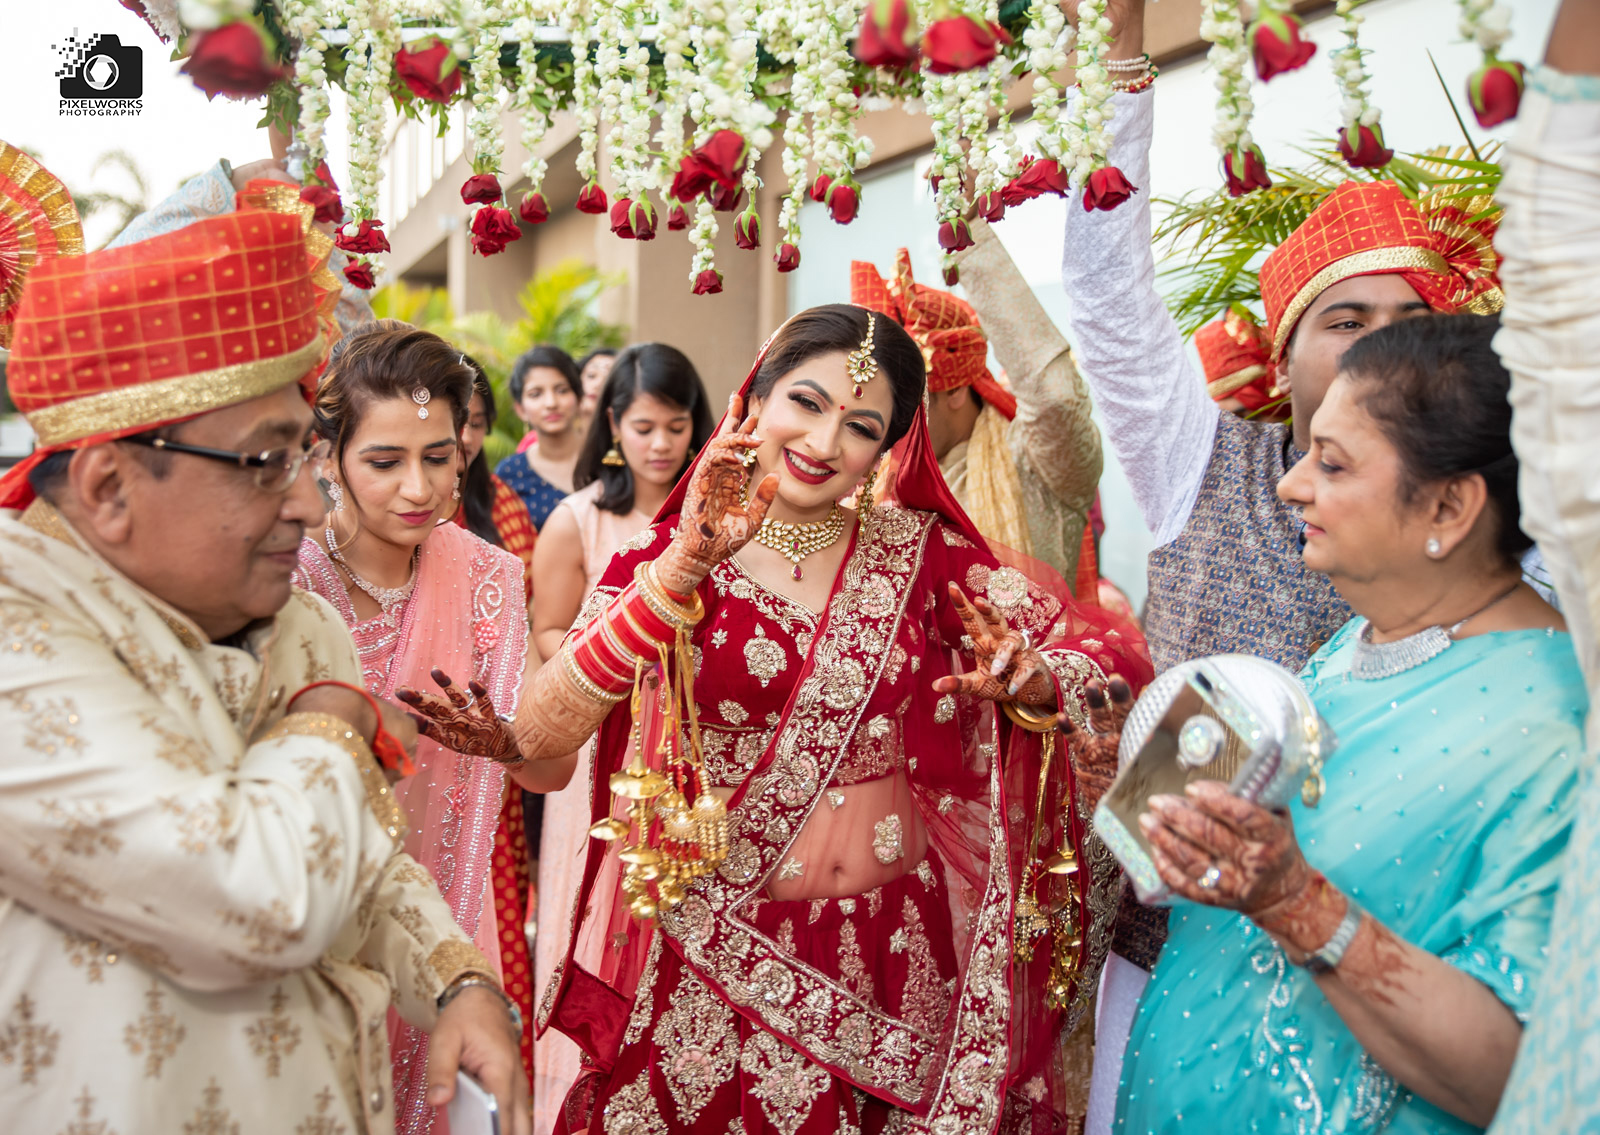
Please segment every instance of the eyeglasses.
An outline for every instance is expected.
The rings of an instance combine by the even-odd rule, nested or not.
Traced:
[[[146,436],[129,437],[122,440],[168,452],[186,454],[229,463],[243,469],[253,469],[255,484],[264,491],[271,493],[285,493],[294,483],[305,465],[311,462],[314,473],[331,457],[332,447],[328,440],[319,440],[310,449],[280,448],[252,454],[187,444],[163,438]]]

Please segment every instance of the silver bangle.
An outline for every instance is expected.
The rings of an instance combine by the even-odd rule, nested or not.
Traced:
[[[436,1004],[437,1011],[441,1012],[464,990],[471,987],[481,987],[495,994],[502,1002],[507,1011],[514,1035],[519,1041],[523,1031],[523,1023],[520,1009],[500,985],[487,977],[471,973],[467,973],[455,978],[438,997]]]
[[[1339,965],[1360,927],[1364,912],[1354,901],[1347,898],[1347,912],[1329,940],[1319,949],[1308,955],[1301,965],[1315,975],[1322,975],[1333,972]]]

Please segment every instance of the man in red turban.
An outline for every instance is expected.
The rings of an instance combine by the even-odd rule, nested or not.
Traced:
[[[1094,546],[1085,533],[1102,466],[1100,435],[1090,416],[1088,391],[1072,363],[1067,344],[988,225],[980,219],[971,226],[976,244],[961,255],[961,280],[973,303],[913,281],[907,250],[898,251],[894,275],[886,281],[871,263],[852,262],[851,301],[893,318],[904,326],[921,348],[928,368],[928,431],[945,479],[984,536],[1049,565],[1080,595],[1095,601]],[[1010,379],[1010,387],[996,379],[987,366],[990,342]]]
[[[230,213],[118,249],[33,263],[16,304],[8,378],[11,396],[39,437],[39,450],[0,481],[0,635],[0,875],[9,909],[0,925],[0,1038],[9,1038],[0,1070],[8,1130],[325,1130],[389,1133],[395,1124],[386,1019],[391,1009],[432,1034],[432,1101],[453,1087],[458,1063],[496,1092],[515,1132],[529,1130],[515,1042],[496,973],[458,928],[430,876],[400,849],[406,823],[373,752],[397,758],[403,720],[367,697],[350,635],[328,604],[289,586],[302,531],[323,514],[306,386],[326,360],[337,284],[325,266],[329,246],[292,186],[254,182]]]

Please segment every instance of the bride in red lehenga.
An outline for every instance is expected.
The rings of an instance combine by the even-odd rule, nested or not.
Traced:
[[[1066,1131],[1056,1043],[1091,998],[1121,878],[1087,833],[1064,752],[1046,763],[1057,706],[1082,722],[1084,684],[1117,673],[1140,686],[1151,674],[1141,638],[1096,607],[1073,605],[1062,581],[1000,562],[946,490],[925,435],[922,354],[901,327],[860,308],[836,304],[799,313],[775,333],[714,437],[649,528],[616,555],[553,665],[594,699],[622,697],[640,673],[639,721],[622,701],[600,723],[591,796],[596,826],[628,833],[629,803],[610,794],[668,734],[697,735],[704,766],[681,790],[698,815],[712,793],[727,804],[726,857],[679,890],[622,862],[643,840],[591,841],[567,958],[543,997],[540,1026],[569,1034],[584,1051],[585,1071],[568,1097],[556,1132],[735,1135],[924,1131],[947,1135]],[[649,612],[688,608],[679,648],[679,696],[693,694],[684,728],[652,711],[673,679],[671,646],[619,668]],[[872,505],[872,472],[897,440],[893,503]],[[1044,875],[1038,858],[1062,846],[1086,868],[1073,875]],[[516,722],[516,732],[575,729],[553,711]],[[1074,936],[1015,934],[1033,917],[1049,924],[1052,911]],[[652,840],[672,827],[660,796],[648,828]]]

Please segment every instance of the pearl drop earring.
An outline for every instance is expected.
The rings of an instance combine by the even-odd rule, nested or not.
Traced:
[[[1425,546],[1425,550],[1430,557],[1436,558],[1440,556],[1442,552],[1442,546],[1437,538],[1429,538]]]

